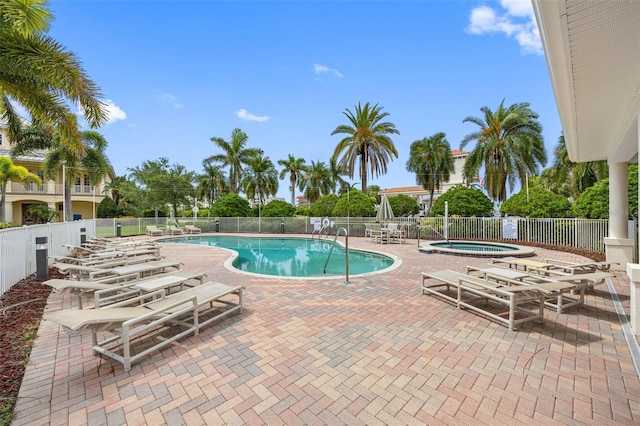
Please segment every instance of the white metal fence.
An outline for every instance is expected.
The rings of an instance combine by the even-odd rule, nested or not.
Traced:
[[[83,228],[85,235],[91,236],[96,235],[95,226],[95,221],[80,221],[27,226],[0,230],[0,296],[18,282],[36,272],[36,238],[46,237],[48,255],[66,255],[69,250],[63,244],[80,245]]]
[[[399,218],[392,221],[407,224],[407,239],[451,239],[509,241],[515,243],[528,243],[580,248],[597,252],[605,252],[604,240],[608,233],[608,220],[573,219],[505,218],[472,218],[450,217],[446,220],[442,218]],[[35,251],[35,237],[48,237],[48,255],[64,255],[69,251],[62,244],[80,244],[83,227],[87,237],[95,236],[114,237],[146,234],[146,225],[167,225],[168,218],[142,218],[124,219],[111,219],[86,220],[63,223],[58,223],[0,230],[0,296],[16,283],[36,272]],[[330,223],[326,234],[333,235],[339,227],[347,228],[349,236],[364,236],[365,224],[374,222],[376,218],[316,218],[300,217],[290,218],[225,217],[221,218],[199,218],[194,222],[203,232],[312,234],[316,223]],[[637,226],[630,222],[631,238],[635,239],[634,262],[637,262]],[[179,218],[177,222],[181,225],[194,223],[193,218]]]

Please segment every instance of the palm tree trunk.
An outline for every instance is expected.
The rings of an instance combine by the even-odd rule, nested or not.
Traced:
[[[291,189],[291,203],[294,207],[295,205],[295,179],[290,179]]]
[[[65,208],[65,221],[72,221],[73,219],[73,211],[72,200],[71,187],[69,187],[65,185],[65,194],[64,198]]]
[[[430,194],[430,203],[427,211],[425,216],[428,217],[430,217],[430,214],[433,203],[434,191],[434,189],[431,189]]]
[[[0,200],[0,222],[5,222],[5,213],[6,193],[7,183],[6,181],[2,183],[2,184]]]

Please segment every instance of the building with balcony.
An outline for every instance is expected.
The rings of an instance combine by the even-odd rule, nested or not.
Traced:
[[[455,171],[450,176],[449,181],[444,183],[438,188],[435,189],[433,202],[435,202],[440,194],[445,192],[454,186],[464,183],[463,170],[466,160],[470,156],[468,152],[460,150],[452,150],[451,153],[454,159],[454,165]],[[420,206],[421,211],[425,211],[430,201],[430,191],[425,189],[420,185],[413,186],[399,187],[383,189],[378,192],[379,195],[386,195],[390,197],[402,194],[409,196],[415,199]]]
[[[45,203],[51,208],[59,212],[58,221],[64,220],[63,213],[65,209],[64,198],[63,171],[58,172],[54,180],[45,180],[42,165],[46,155],[46,151],[38,151],[29,155],[19,156],[12,159],[15,165],[24,167],[30,172],[41,177],[42,185],[9,182],[7,186],[5,206],[5,221],[25,225],[37,223],[37,218],[27,211],[31,205]],[[80,172],[75,177],[75,184],[70,187],[71,192],[72,208],[75,219],[88,219],[95,218],[98,205],[106,197],[105,186],[114,174],[95,185],[91,182],[87,174]],[[0,122],[0,156],[10,157],[12,144],[7,135],[5,123]]]

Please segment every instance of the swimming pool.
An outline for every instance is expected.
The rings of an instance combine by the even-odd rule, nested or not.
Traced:
[[[238,255],[232,262],[233,268],[241,271],[281,277],[332,277],[345,275],[345,250],[341,244],[336,244],[324,274],[324,267],[334,240],[293,237],[257,237],[222,235],[205,235],[163,239],[158,241],[165,243],[183,243],[204,245],[224,248],[236,251]],[[349,274],[353,275],[373,273],[390,268],[398,260],[383,254],[349,248]]]
[[[532,256],[534,252],[534,248],[502,243],[495,243],[472,241],[453,240],[451,241],[427,241],[421,244],[419,251],[427,253],[437,253],[459,255],[470,255],[484,257],[499,257],[512,256],[517,257]]]

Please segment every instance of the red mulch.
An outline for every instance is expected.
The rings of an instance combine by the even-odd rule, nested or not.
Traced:
[[[7,402],[17,397],[33,342],[33,339],[24,340],[23,336],[27,333],[37,331],[48,297],[52,290],[49,286],[44,285],[37,279],[25,279],[14,286],[0,297],[0,409]],[[62,277],[56,271],[50,270],[50,278]]]

